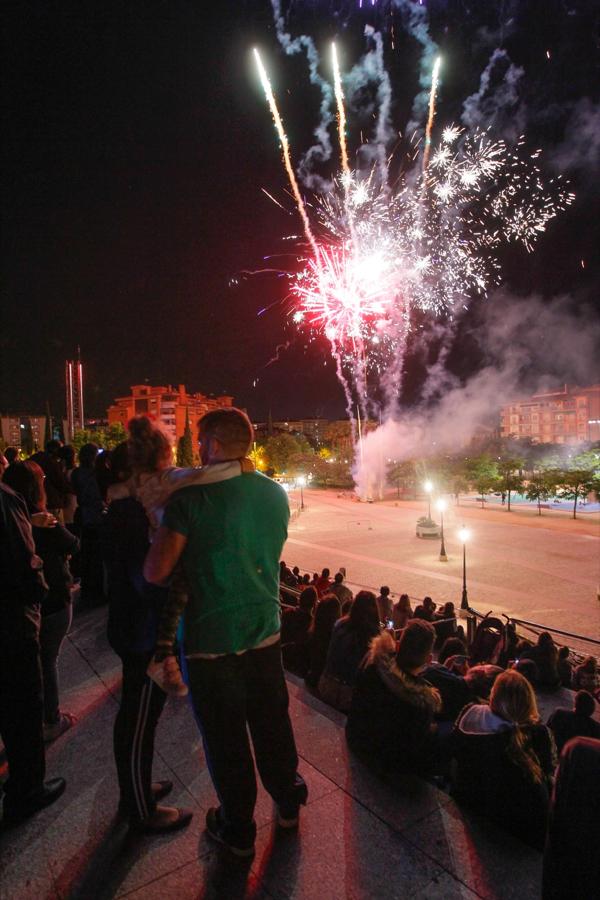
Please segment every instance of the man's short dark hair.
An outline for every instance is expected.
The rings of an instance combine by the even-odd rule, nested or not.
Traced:
[[[334,576],[334,580],[336,584],[341,584],[343,581],[343,573],[339,572]]]
[[[209,411],[198,422],[199,435],[215,438],[222,446],[223,450],[233,458],[246,456],[254,438],[253,427],[247,415],[240,409],[233,407],[227,407]]]
[[[576,693],[574,706],[575,712],[581,715],[590,717],[593,715],[595,708],[595,701],[593,695],[587,691],[581,690]]]
[[[380,587],[380,594],[384,597],[389,595],[390,591],[390,590],[389,586],[385,586],[385,585]]]
[[[330,573],[330,572],[329,568],[323,568],[321,575],[321,577],[329,577]]]
[[[408,622],[400,637],[396,659],[398,667],[405,671],[411,671],[426,664],[431,653],[435,638],[435,632],[432,625],[427,622],[413,619]]]
[[[59,449],[60,449],[62,445],[60,441],[56,439],[51,439],[46,442],[45,447],[46,452],[53,454],[57,453]]]

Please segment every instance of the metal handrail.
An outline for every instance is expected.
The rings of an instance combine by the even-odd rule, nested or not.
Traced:
[[[529,627],[533,629],[538,629],[555,633],[565,637],[572,638],[583,642],[595,644],[600,646],[600,640],[589,637],[576,634],[558,629],[540,625],[539,623],[533,623],[526,620],[518,619],[511,616],[509,618],[511,622]]]
[[[600,640],[558,629],[538,623],[531,622],[501,613],[507,621],[516,625],[520,625],[538,635],[541,632],[545,631],[575,640],[584,644],[588,643],[600,646]],[[470,621],[481,619],[485,619],[490,613],[484,614],[469,605],[468,612]],[[584,653],[576,648],[568,647],[575,657],[584,658]],[[469,628],[469,643],[474,636],[474,626],[472,632]]]
[[[592,644],[596,646],[600,646],[600,640],[582,635],[565,631],[542,624],[533,622],[502,614],[510,622],[532,630],[536,633],[546,631],[586,644]],[[467,612],[472,616],[483,619],[487,616],[469,605]],[[301,592],[286,585],[280,585],[280,589],[288,592],[298,598]],[[356,587],[372,590],[372,588],[352,582],[347,582]],[[419,598],[408,595],[410,600],[418,600],[421,602]]]

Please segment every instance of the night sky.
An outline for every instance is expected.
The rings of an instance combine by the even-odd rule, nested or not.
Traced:
[[[282,236],[299,232],[298,222],[274,206],[261,192],[261,186],[283,200],[286,184],[273,128],[253,66],[251,47],[259,44],[268,62],[296,158],[308,148],[318,117],[316,92],[309,84],[303,59],[285,57],[276,40],[269,2],[259,2],[49,2],[16,2],[3,5],[2,298],[0,308],[0,411],[42,412],[47,399],[55,416],[63,413],[63,364],[80,346],[86,369],[87,413],[100,414],[133,383],[185,383],[189,389],[230,394],[254,416],[342,416],[343,400],[324,341],[308,344],[289,324],[281,301],[285,294],[284,281],[266,277],[240,278],[242,270],[261,268],[263,256],[283,251]],[[543,146],[551,160],[561,153],[578,196],[575,206],[553,223],[532,257],[515,250],[504,258],[508,288],[517,295],[570,293],[573,310],[596,302],[600,280],[596,249],[600,246],[598,163],[589,151],[600,139],[592,124],[585,142],[568,130],[578,103],[598,115],[600,69],[598,2],[473,2],[431,0],[431,33],[447,59],[437,116],[442,123],[459,115],[463,98],[477,90],[480,75],[494,47],[501,44],[524,70],[521,99],[530,147]],[[290,31],[312,33],[321,49],[336,34],[346,58],[356,62],[364,46],[361,35],[366,21],[383,28],[395,96],[394,121],[403,128],[417,84],[417,46],[396,27],[396,50],[391,51],[389,2],[359,13],[356,2],[296,2],[291,4]],[[457,334],[449,362],[464,377],[480,363],[472,335],[484,311],[474,302]],[[404,399],[414,403],[426,369],[421,344],[408,350]],[[285,342],[278,361],[266,366]]]

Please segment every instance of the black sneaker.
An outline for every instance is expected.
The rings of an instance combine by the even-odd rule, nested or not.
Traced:
[[[234,855],[241,858],[246,858],[253,857],[255,853],[254,839],[255,839],[256,826],[253,822],[251,827],[247,836],[241,837],[232,833],[232,829],[223,822],[220,808],[210,808],[207,813],[206,818],[206,826],[208,834],[212,838],[230,851]]]
[[[299,813],[301,805],[306,805],[308,794],[308,789],[306,784],[300,775],[296,775],[296,780],[293,791],[290,797],[277,804],[278,814],[277,819],[277,823],[280,828],[287,829],[293,829],[297,827],[299,823]]]

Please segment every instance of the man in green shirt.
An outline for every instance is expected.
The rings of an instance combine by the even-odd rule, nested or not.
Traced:
[[[254,471],[225,481],[183,488],[172,496],[146,561],[145,576],[151,582],[163,584],[181,558],[190,596],[184,614],[184,651],[192,700],[203,738],[208,764],[221,806],[207,812],[208,833],[240,857],[254,854],[256,781],[248,734],[249,728],[260,779],[277,804],[279,825],[288,828],[297,826],[299,806],[307,801],[307,787],[297,772],[298,758],[288,711],[288,693],[281,663],[279,600],[279,559],[287,534],[289,511],[286,493],[277,483]],[[253,428],[246,415],[235,407],[208,412],[198,424],[202,464],[211,465],[246,456],[253,440]]]

